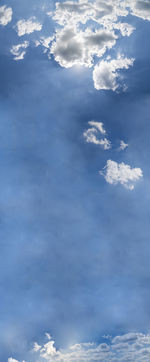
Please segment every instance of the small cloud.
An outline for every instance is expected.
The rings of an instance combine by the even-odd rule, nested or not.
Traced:
[[[25,42],[15,45],[14,44],[10,50],[10,51],[14,56],[14,58],[12,59],[16,60],[20,60],[24,59],[24,57],[26,53],[25,48],[26,50],[29,45],[29,42],[27,41],[23,41]]]
[[[45,49],[44,50],[43,52],[45,53],[49,52],[47,51],[50,50],[50,43],[53,41],[54,37],[55,36],[52,36],[48,37],[42,37],[38,40],[35,41],[35,45],[36,47],[41,46]],[[50,56],[49,57],[50,59]]]
[[[117,57],[119,58],[108,61],[109,60],[103,60],[98,64],[96,65],[94,69],[93,74],[94,85],[97,90],[103,89],[104,90],[111,90],[115,91],[119,86],[118,82],[117,81],[119,77],[118,70],[124,69],[128,69],[129,67],[133,65],[134,59],[132,58],[124,58],[123,56],[119,56]]]
[[[12,13],[13,15],[12,8],[10,7],[6,7],[6,5],[2,6],[0,8],[0,25],[6,26],[10,21],[11,23],[12,17]]]
[[[91,122],[88,122],[91,127],[92,125],[92,127],[84,131],[83,135],[87,143],[91,143],[102,146],[103,149],[106,150],[110,149],[111,147],[111,142],[105,137],[106,138],[101,138],[101,134],[106,134],[106,132],[103,126],[103,123],[101,122],[89,121]]]
[[[108,160],[106,165],[103,170],[99,172],[100,176],[101,174],[109,184],[113,184],[116,185],[120,183],[122,185],[126,188],[130,190],[133,190],[135,185],[136,184],[134,183],[144,176],[143,175],[142,170],[139,168],[132,168],[128,165],[123,162],[121,163],[120,164],[114,161],[110,160]]]
[[[91,126],[92,126],[97,129],[103,134],[106,134],[106,132],[103,125],[103,122],[100,122],[90,121],[87,123]]]
[[[125,150],[128,146],[127,142],[126,144],[122,139],[120,142],[120,145],[119,150]]]
[[[18,21],[15,28],[16,28],[16,30],[18,34],[18,36],[22,36],[26,34],[30,34],[35,31],[40,31],[42,28],[42,24],[41,24],[37,21],[35,17],[32,17],[27,20],[23,19]]]
[[[38,352],[41,348],[41,347],[36,341],[33,346],[33,350],[34,352]]]
[[[46,338],[49,340],[53,339],[52,338],[50,334],[49,333],[45,333]]]

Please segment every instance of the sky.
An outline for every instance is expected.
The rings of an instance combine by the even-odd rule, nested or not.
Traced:
[[[1,73],[0,94],[0,292],[0,362],[67,362],[150,361],[150,228],[149,224],[150,210],[150,175],[149,160],[150,144],[149,140],[150,126],[150,56],[149,49],[150,27],[150,0],[60,0],[31,0],[21,1],[0,0],[0,67]]]

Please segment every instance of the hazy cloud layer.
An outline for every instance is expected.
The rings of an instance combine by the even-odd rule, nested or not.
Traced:
[[[112,184],[116,185],[120,183],[122,185],[126,188],[130,190],[133,190],[136,182],[137,181],[143,177],[143,174],[141,169],[139,168],[133,168],[123,162],[121,163],[120,164],[114,161],[110,160],[108,160],[106,165],[103,170],[99,172],[101,174],[100,175],[104,176],[105,180],[110,184]]]
[[[11,23],[12,17],[12,13],[13,15],[12,8],[10,7],[6,7],[6,5],[2,6],[0,8],[0,25],[6,26],[10,21]]]
[[[97,361],[101,362],[108,361],[120,361],[124,362],[128,361],[143,362],[149,362],[150,358],[150,336],[148,333],[147,335],[140,333],[129,333],[121,336],[116,336],[115,338],[107,337],[109,338],[104,338],[104,342],[97,345],[94,343],[81,343],[70,346],[68,349],[56,349],[55,345],[55,341],[49,336],[47,341],[41,345],[36,342],[34,345],[32,353],[30,353],[30,361],[42,362],[44,360],[49,362],[58,361],[66,362],[73,361],[79,361],[77,362],[86,361]],[[17,360],[13,359],[8,359],[8,362],[18,362]]]

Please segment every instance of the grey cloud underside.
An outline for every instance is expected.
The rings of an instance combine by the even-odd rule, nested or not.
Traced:
[[[130,36],[134,30],[133,26],[124,21],[120,21],[120,17],[124,18],[129,14],[145,19],[150,20],[150,4],[148,0],[133,0],[131,1],[127,0],[119,1],[107,0],[85,1],[80,0],[78,1],[71,1],[57,2],[56,7],[54,12],[47,13],[52,19],[56,25],[55,32],[49,36],[53,39],[45,47],[44,36],[38,39],[35,46],[40,45],[46,48],[49,59],[52,54],[55,60],[59,65],[66,68],[70,68],[77,65],[95,68],[94,69],[93,73],[94,87],[99,90],[102,89],[115,91],[118,87],[119,74],[115,71],[115,75],[108,67],[111,63],[107,63],[107,70],[103,65],[103,75],[101,69],[101,81],[103,77],[103,85],[94,78],[98,72],[97,63],[99,61],[99,66],[102,70],[101,59],[105,54],[105,53],[116,45],[117,39],[123,36]],[[28,19],[22,19],[18,21],[15,28],[19,36],[42,30],[42,26],[35,17]],[[111,61],[117,61],[114,57]],[[23,59],[23,54],[19,59]],[[92,24],[88,24],[90,20]],[[121,71],[122,67],[119,68]],[[7,9],[2,9],[3,11]]]
[[[115,46],[117,36],[113,32],[102,30],[97,30],[93,33],[89,28],[85,32],[79,31],[75,28],[73,29],[70,27],[66,27],[56,33],[56,40],[52,44],[50,48],[50,52],[54,55],[55,60],[62,66],[67,67],[65,68],[71,67],[78,64],[83,65],[89,67],[93,67],[93,58],[95,54],[99,57],[102,56],[105,52],[107,48],[111,48],[114,44]]]
[[[149,17],[150,5],[148,1],[118,1],[104,1],[84,2],[79,0],[78,2],[68,1],[60,3],[56,3],[56,9],[52,17],[55,22],[59,24],[62,28],[56,32],[56,38],[53,42],[50,48],[50,53],[52,53],[56,61],[63,67],[71,67],[77,64],[90,67],[95,66],[95,55],[99,60],[105,54],[106,50],[110,49],[115,46],[118,36],[115,32],[120,31],[121,36],[130,36],[134,29],[130,24],[118,21],[120,16],[126,17],[130,13],[136,16],[147,19]],[[118,73],[111,72],[111,69],[107,69],[103,67],[103,75],[101,71],[101,80],[103,77],[103,85],[95,80],[97,69],[94,68],[93,78],[95,88],[115,91],[118,87],[117,79],[120,77]],[[93,30],[88,24],[89,19],[94,22],[98,28],[98,30]],[[86,29],[82,32],[80,24],[86,24]],[[134,63],[129,58],[128,67],[122,67],[126,69]],[[111,62],[106,65],[111,66]],[[121,65],[118,69],[122,69]]]

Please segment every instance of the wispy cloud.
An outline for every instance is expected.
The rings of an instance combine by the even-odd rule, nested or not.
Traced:
[[[102,138],[102,135],[106,134],[104,127],[102,122],[89,121],[91,122],[88,122],[91,127],[84,131],[83,135],[87,143],[94,143],[92,144],[103,146],[101,147],[105,150],[107,150],[111,148],[111,142],[105,137],[106,138]]]
[[[26,55],[26,50],[29,45],[29,42],[27,41],[23,41],[25,42],[15,45],[14,44],[10,50],[10,51],[14,56],[14,60],[20,60],[24,59],[25,53]]]
[[[125,150],[128,146],[127,142],[126,144],[123,140],[120,141],[120,145],[119,149],[120,151]]]

